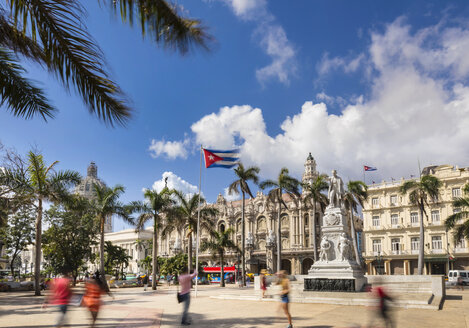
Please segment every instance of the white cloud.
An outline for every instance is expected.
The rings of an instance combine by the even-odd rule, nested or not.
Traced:
[[[325,93],[326,92],[316,93],[316,99],[325,103],[329,105],[332,105],[337,104],[341,106],[344,106],[348,104],[347,100],[339,96],[335,97],[330,96]],[[355,99],[354,99],[355,101],[357,100]]]
[[[383,33],[373,32],[370,45],[363,57],[363,65],[368,65],[373,73],[368,80],[367,97],[359,96],[349,101],[339,116],[329,113],[326,103],[305,102],[298,114],[285,119],[281,125],[281,133],[272,136],[267,133],[262,110],[248,105],[221,108],[218,112],[205,116],[191,126],[198,143],[213,147],[240,147],[244,164],[261,166],[263,176],[274,177],[282,166],[288,166],[297,177],[302,173],[304,160],[310,151],[316,159],[320,170],[327,173],[335,167],[344,178],[361,178],[363,164],[378,166],[378,174],[387,179],[417,173],[419,159],[423,165],[446,163],[468,165],[469,151],[466,144],[469,137],[469,86],[462,80],[469,76],[469,59],[466,48],[469,43],[469,31],[462,28],[444,28],[440,26],[427,28],[412,34],[409,26],[405,25],[401,18],[386,27]],[[335,99],[324,93],[318,96],[327,102]],[[344,59],[342,65],[350,62]]]
[[[184,141],[172,141],[158,140],[152,139],[151,144],[149,147],[150,154],[154,159],[161,156],[165,156],[170,159],[175,159],[179,157],[185,159],[186,159],[188,155],[187,147],[191,141],[187,138],[185,138]]]
[[[189,183],[183,179],[172,172],[166,170],[162,175],[161,179],[154,182],[151,188],[159,193],[165,186],[165,180],[167,177],[167,187],[170,189],[175,189],[184,193],[185,194],[189,195],[189,197],[197,193],[198,193],[198,187]]]
[[[333,70],[337,70],[342,69],[346,73],[351,73],[356,72],[365,59],[364,54],[359,54],[358,56],[349,58],[336,57],[330,58],[328,53],[325,53],[322,58],[322,59],[317,66],[317,70],[320,76],[330,73]]]
[[[231,194],[229,193],[229,189],[228,187],[224,189],[224,198],[228,201],[233,201],[241,199],[241,195],[239,194],[234,194],[236,193]]]
[[[266,2],[265,0],[224,0],[227,4],[231,6],[236,16],[244,17],[249,16],[252,12],[261,8],[265,8]]]
[[[254,21],[257,25],[254,32],[255,38],[259,40],[259,44],[265,52],[272,60],[271,64],[256,70],[256,77],[259,82],[263,84],[272,79],[277,79],[280,83],[288,84],[291,76],[295,73],[296,69],[295,56],[296,53],[294,47],[288,39],[285,30],[275,21],[275,17],[268,11],[266,0],[222,0],[230,6],[236,16],[241,19],[247,21]]]

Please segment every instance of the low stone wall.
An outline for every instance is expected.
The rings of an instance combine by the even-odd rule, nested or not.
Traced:
[[[365,277],[368,285],[375,286],[379,285],[384,287],[395,299],[393,306],[408,308],[442,309],[446,294],[444,281],[444,277],[439,275],[383,275],[377,276],[369,275]],[[345,293],[337,292],[316,292],[304,290],[304,278],[309,277],[306,275],[291,276],[291,289],[292,302],[311,303],[322,303],[352,305],[364,305],[366,306],[377,305],[371,293],[361,292],[349,292]],[[266,295],[272,295],[274,298],[278,291],[275,284],[268,288]],[[256,290],[260,290],[260,282],[259,277],[255,277],[254,286]]]

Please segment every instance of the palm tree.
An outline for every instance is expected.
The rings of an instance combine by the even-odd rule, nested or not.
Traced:
[[[316,177],[311,183],[302,184],[303,190],[306,194],[304,201],[312,206],[312,216],[309,217],[312,221],[312,237],[314,253],[314,261],[317,261],[318,256],[317,252],[316,221],[316,215],[317,205],[319,205],[322,213],[324,213],[325,208],[328,204],[328,197],[321,192],[328,190],[327,175],[321,174]]]
[[[173,216],[168,220],[167,225],[164,229],[162,234],[165,235],[175,229],[179,231],[185,227],[187,227],[188,231],[187,235],[188,239],[188,272],[192,271],[192,234],[197,232],[197,223],[199,203],[202,205],[205,201],[201,196],[199,201],[199,195],[195,194],[189,197],[180,191],[174,190],[171,192],[176,196],[176,200],[179,205],[177,208],[177,215]],[[200,222],[201,228],[205,228],[208,232],[212,230],[212,224],[209,218],[214,217],[218,212],[215,208],[207,207],[200,207]]]
[[[269,202],[278,204],[277,216],[277,271],[281,271],[281,222],[280,220],[281,216],[282,204],[286,209],[288,208],[286,204],[283,199],[283,193],[284,191],[288,194],[294,199],[301,196],[298,189],[300,182],[296,179],[290,176],[288,169],[284,167],[281,170],[278,176],[277,181],[272,180],[268,180],[264,181],[259,185],[261,189],[272,188],[269,192],[267,198]]]
[[[242,163],[239,163],[237,168],[234,169],[235,174],[238,179],[231,183],[229,187],[229,192],[230,194],[234,193],[238,195],[241,190],[242,198],[242,216],[241,220],[242,226],[242,233],[241,237],[242,241],[242,250],[241,248],[242,256],[242,282],[244,287],[246,285],[245,270],[245,197],[247,193],[251,198],[254,198],[248,184],[249,179],[257,185],[259,180],[258,176],[260,169],[257,167],[250,167],[245,169]]]
[[[56,0],[38,0],[32,1],[10,0],[0,6],[0,103],[5,103],[13,115],[26,118],[38,115],[45,120],[54,116],[56,110],[46,98],[44,91],[36,86],[24,76],[25,69],[19,62],[19,57],[24,57],[46,68],[62,82],[67,90],[73,88],[80,94],[89,111],[108,124],[125,124],[132,112],[125,97],[119,86],[110,79],[101,50],[86,29],[86,24],[82,18],[86,16],[86,11],[81,2],[77,0],[62,1]],[[206,49],[211,38],[199,20],[188,18],[181,16],[176,5],[164,0],[143,1],[135,0],[103,0],[116,15],[121,17],[123,22],[133,23],[134,19],[140,22],[142,34],[149,34],[157,44],[184,54],[196,46]]]
[[[136,230],[140,231],[144,229],[147,222],[152,220],[153,226],[152,259],[153,257],[152,290],[156,290],[157,254],[157,250],[158,232],[162,222],[162,215],[167,217],[171,215],[175,212],[174,206],[175,202],[171,197],[172,193],[166,186],[160,193],[154,190],[146,189],[144,193],[145,202],[133,202],[129,205],[133,210],[140,213],[136,223]]]
[[[67,170],[61,171],[55,171],[54,167],[58,164],[58,160],[48,166],[45,164],[43,156],[30,150],[28,154],[28,166],[24,175],[8,169],[4,170],[5,182],[10,186],[12,190],[21,194],[28,194],[30,198],[34,201],[37,215],[36,219],[35,232],[35,295],[40,297],[40,274],[42,226],[43,208],[44,202],[57,202],[62,201],[66,198],[68,193],[67,189],[72,186],[80,182],[81,178],[77,172]]]
[[[410,180],[403,183],[400,188],[400,193],[403,195],[409,194],[409,203],[418,207],[420,212],[420,232],[419,245],[418,268],[418,274],[423,275],[424,246],[424,235],[423,214],[427,215],[425,208],[431,202],[437,201],[438,197],[439,189],[441,185],[441,181],[437,177],[430,175],[425,175],[420,178],[420,181],[414,180]]]
[[[455,243],[459,242],[462,238],[469,239],[469,184],[468,182],[463,189],[464,193],[464,197],[459,197],[454,199],[452,204],[453,208],[460,208],[461,210],[460,212],[450,215],[445,221],[445,223],[447,230],[453,229],[457,225],[458,225],[454,232],[454,239]],[[464,219],[467,219],[460,225],[457,224]]]
[[[105,220],[113,216],[114,215],[133,225],[134,223],[133,219],[131,218],[129,208],[119,201],[119,197],[124,193],[125,189],[122,185],[117,185],[112,188],[95,184],[94,187],[96,194],[96,196],[92,203],[94,214],[99,225],[100,237],[100,271],[103,277],[105,277],[105,262],[104,253],[105,249],[104,234]]]
[[[344,202],[350,213],[350,226],[354,251],[355,256],[357,264],[362,265],[361,258],[358,250],[358,246],[357,239],[353,214],[358,212],[358,204],[362,207],[364,202],[367,198],[367,191],[368,187],[364,182],[360,181],[349,181],[347,184],[347,190],[344,196]]]
[[[153,261],[151,256],[147,256],[142,260],[140,260],[140,264],[145,270],[145,271],[147,275],[149,271],[152,270],[152,265]]]
[[[219,256],[221,265],[221,273],[220,286],[225,288],[224,273],[224,255],[226,250],[229,249],[238,250],[238,248],[235,244],[230,237],[233,232],[234,231],[230,228],[226,230],[218,232],[216,231],[211,231],[212,238],[208,241],[204,241],[201,245],[201,251],[205,251],[207,250],[211,251],[214,255],[216,254]]]

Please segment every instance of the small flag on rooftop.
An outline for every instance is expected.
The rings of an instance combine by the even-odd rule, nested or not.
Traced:
[[[213,168],[217,167],[224,168],[231,168],[235,166],[239,163],[239,149],[229,150],[221,150],[207,149],[203,149],[205,162],[205,168]]]
[[[377,169],[376,167],[366,166],[365,164],[364,169],[364,171],[376,171]]]

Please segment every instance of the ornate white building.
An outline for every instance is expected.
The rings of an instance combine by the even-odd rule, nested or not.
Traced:
[[[467,241],[463,239],[455,243],[453,239],[452,231],[447,231],[444,224],[448,216],[462,209],[452,207],[453,198],[463,196],[463,186],[469,182],[469,167],[461,168],[450,165],[441,165],[424,168],[422,174],[432,174],[442,181],[442,185],[436,202],[430,202],[426,210],[426,215],[422,218],[417,207],[410,203],[408,195],[400,195],[399,188],[406,180],[402,179],[374,184],[368,186],[368,199],[363,208],[365,249],[363,254],[366,261],[368,274],[417,274],[417,262],[419,250],[419,232],[420,220],[423,220],[425,231],[425,237],[424,274],[447,274],[449,270],[454,269],[469,270],[469,246]]]
[[[290,198],[289,194],[284,194],[283,198],[288,208],[282,208],[281,217],[282,259],[281,268],[292,274],[307,274],[314,261],[313,237],[317,241],[316,245],[319,245],[322,216],[320,212],[316,213],[316,232],[313,231],[312,214],[312,209],[304,203],[302,199],[297,202]],[[262,269],[267,269],[273,272],[276,268],[276,254],[277,206],[268,202],[265,193],[258,192],[255,198],[246,200],[245,216],[246,236],[246,260],[248,272],[258,273]],[[219,230],[234,229],[232,238],[241,249],[241,200],[235,201],[228,201],[219,193],[216,203],[205,205],[217,209],[219,214],[213,220],[213,227]],[[187,231],[175,231],[168,236],[159,238],[159,254],[163,256],[171,256],[180,251],[188,251],[188,239],[181,236],[187,236]],[[305,169],[302,179],[304,183],[312,181],[318,174],[314,158],[309,154],[304,165]],[[199,254],[201,263],[208,265],[220,265],[210,253]],[[227,253],[225,264],[232,265],[239,261],[240,255],[235,252]],[[209,235],[207,231],[201,230],[201,240],[208,239]],[[361,221],[355,218],[357,231],[361,231],[362,226]]]

